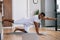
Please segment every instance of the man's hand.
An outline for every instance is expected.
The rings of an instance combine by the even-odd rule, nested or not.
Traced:
[[[57,18],[51,18],[48,17],[44,18],[44,20],[57,20]]]
[[[38,33],[36,34],[40,35],[42,35],[44,34]]]

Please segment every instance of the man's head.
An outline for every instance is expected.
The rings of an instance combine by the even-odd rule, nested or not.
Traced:
[[[39,19],[45,17],[45,13],[41,12],[39,15]]]

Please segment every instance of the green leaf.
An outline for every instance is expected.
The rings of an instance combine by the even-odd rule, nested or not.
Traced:
[[[34,15],[38,15],[39,14],[39,10],[35,11]]]

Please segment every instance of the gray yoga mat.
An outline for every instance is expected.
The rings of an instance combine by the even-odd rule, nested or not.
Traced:
[[[39,40],[39,36],[35,33],[26,33],[28,34],[23,34],[22,36],[22,40]]]
[[[26,33],[23,32],[13,32],[9,33],[5,33],[3,34],[10,35],[14,35],[12,34],[18,35],[22,35]]]
[[[18,35],[22,36],[22,40],[39,40],[39,36],[35,33],[30,33],[18,32],[13,32],[9,33],[5,33],[5,34],[10,35]]]

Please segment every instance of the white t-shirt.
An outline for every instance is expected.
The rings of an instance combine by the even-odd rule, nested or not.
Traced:
[[[36,15],[33,17],[33,21],[37,22],[38,23],[42,22],[40,21],[42,20],[38,18],[38,15]]]
[[[26,25],[34,24],[34,22],[41,23],[41,21],[38,17],[38,15],[36,15],[30,18],[23,18],[14,22],[17,24],[28,24]]]

